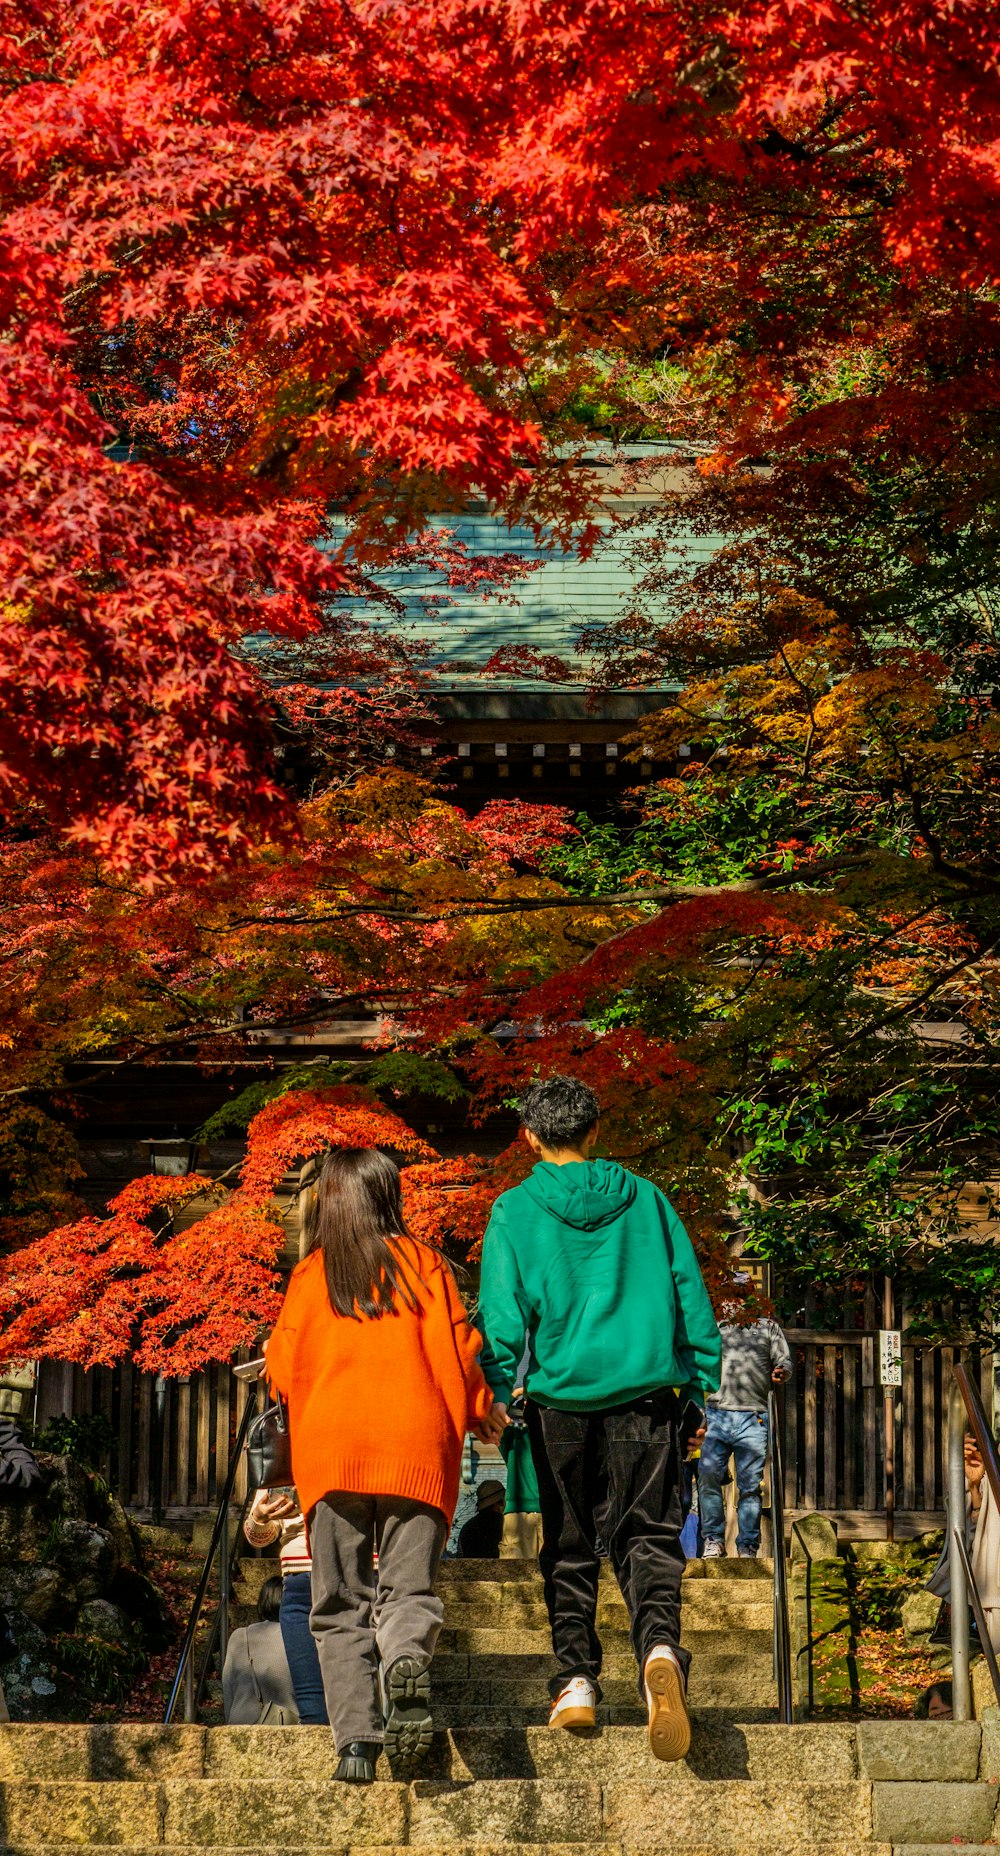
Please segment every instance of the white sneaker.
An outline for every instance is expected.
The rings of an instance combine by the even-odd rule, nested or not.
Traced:
[[[758,1556],[758,1549],[753,1550],[741,1547],[737,1547],[737,1554],[739,1559],[756,1560]]]
[[[721,1558],[726,1557],[726,1552],[724,1542],[719,1540],[708,1539],[704,1540],[703,1555],[704,1559]]]
[[[548,1723],[550,1727],[569,1728],[592,1727],[596,1725],[597,1692],[592,1683],[585,1677],[572,1677],[553,1702]]]
[[[648,1731],[650,1748],[656,1758],[666,1761],[683,1759],[689,1750],[691,1739],[690,1719],[687,1712],[684,1675],[678,1658],[670,1646],[662,1645],[653,1648],[646,1660],[643,1672],[644,1691],[649,1717]]]

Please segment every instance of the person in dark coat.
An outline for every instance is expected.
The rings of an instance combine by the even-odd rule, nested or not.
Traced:
[[[0,1489],[12,1492],[28,1492],[42,1480],[42,1471],[33,1454],[25,1444],[16,1425],[9,1416],[0,1413]]]
[[[459,1552],[461,1557],[468,1558],[499,1559],[501,1542],[503,1537],[505,1492],[504,1485],[498,1480],[484,1480],[477,1490],[477,1512],[464,1524],[459,1534]]]
[[[258,1601],[258,1621],[233,1631],[230,1637],[223,1673],[224,1716],[227,1725],[297,1725],[299,1721],[293,1686],[278,1620],[281,1606],[282,1578],[276,1575],[264,1582]]]
[[[17,1426],[9,1416],[0,1413],[0,1499],[15,1493],[29,1493],[42,1480],[42,1471],[33,1454],[24,1443]],[[10,1623],[5,1614],[0,1609],[0,1662],[7,1660],[15,1654],[17,1646]],[[0,1725],[8,1722],[10,1717],[0,1682]]]

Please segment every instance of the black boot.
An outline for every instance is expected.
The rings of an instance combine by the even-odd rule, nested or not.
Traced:
[[[406,1773],[418,1766],[432,1745],[433,1731],[430,1704],[429,1658],[420,1654],[400,1657],[384,1671],[384,1690],[386,1709],[385,1749],[390,1765]]]
[[[341,1753],[333,1776],[334,1780],[354,1784],[370,1784],[374,1782],[376,1766],[381,1749],[378,1743],[356,1741],[347,1744]]]

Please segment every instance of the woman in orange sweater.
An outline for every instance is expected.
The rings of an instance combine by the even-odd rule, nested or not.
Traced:
[[[382,1744],[392,1760],[410,1768],[431,1744],[429,1667],[444,1615],[433,1581],[457,1500],[464,1435],[469,1428],[490,1442],[502,1431],[478,1361],[480,1338],[471,1328],[449,1268],[439,1251],[408,1236],[403,1222],[399,1170],[384,1153],[366,1149],[331,1151],[318,1180],[315,1231],[311,1252],[293,1272],[284,1305],[266,1350],[268,1380],[288,1401],[293,1476],[313,1551],[311,1629],[316,1640],[328,1710],[339,1759],[334,1777],[354,1783],[371,1782]]]

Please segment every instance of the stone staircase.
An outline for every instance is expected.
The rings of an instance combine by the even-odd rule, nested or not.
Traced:
[[[531,1561],[446,1561],[442,1574],[447,1613],[433,1668],[434,1711],[443,1723],[456,1728],[522,1728],[546,1723],[549,1710],[548,1680],[554,1667],[539,1573]],[[776,1702],[772,1673],[772,1592],[770,1566],[760,1561],[691,1562],[684,1583],[684,1633],[693,1657],[690,1694],[692,1708],[707,1715],[721,1710],[728,1719],[773,1720]],[[644,1721],[624,1603],[611,1574],[603,1573],[597,1618],[604,1648],[602,1724],[633,1725]],[[248,1616],[273,1563],[265,1560],[242,1560],[235,1595]]]
[[[326,1729],[15,1725],[0,1729],[0,1851],[5,1856],[65,1856],[84,1847],[107,1856],[264,1856],[265,1851],[394,1853],[413,1845],[449,1856],[507,1856],[515,1846],[527,1856],[624,1856],[630,1851],[682,1856],[886,1856],[952,1852],[955,1842],[984,1846],[993,1840],[1000,1769],[1000,1726],[899,1723],[775,1726],[771,1665],[769,1568],[756,1562],[694,1563],[685,1582],[685,1637],[694,1657],[691,1692],[695,1736],[687,1762],[664,1766],[649,1756],[621,1599],[611,1581],[602,1582],[599,1616],[606,1649],[605,1700],[596,1732],[575,1734],[547,1729],[548,1641],[537,1569],[521,1562],[454,1562],[445,1567],[446,1621],[433,1677],[438,1732],[424,1776],[412,1784],[395,1782],[388,1770],[367,1790],[330,1784],[333,1750]],[[248,1609],[270,1563],[243,1561],[237,1595]]]

